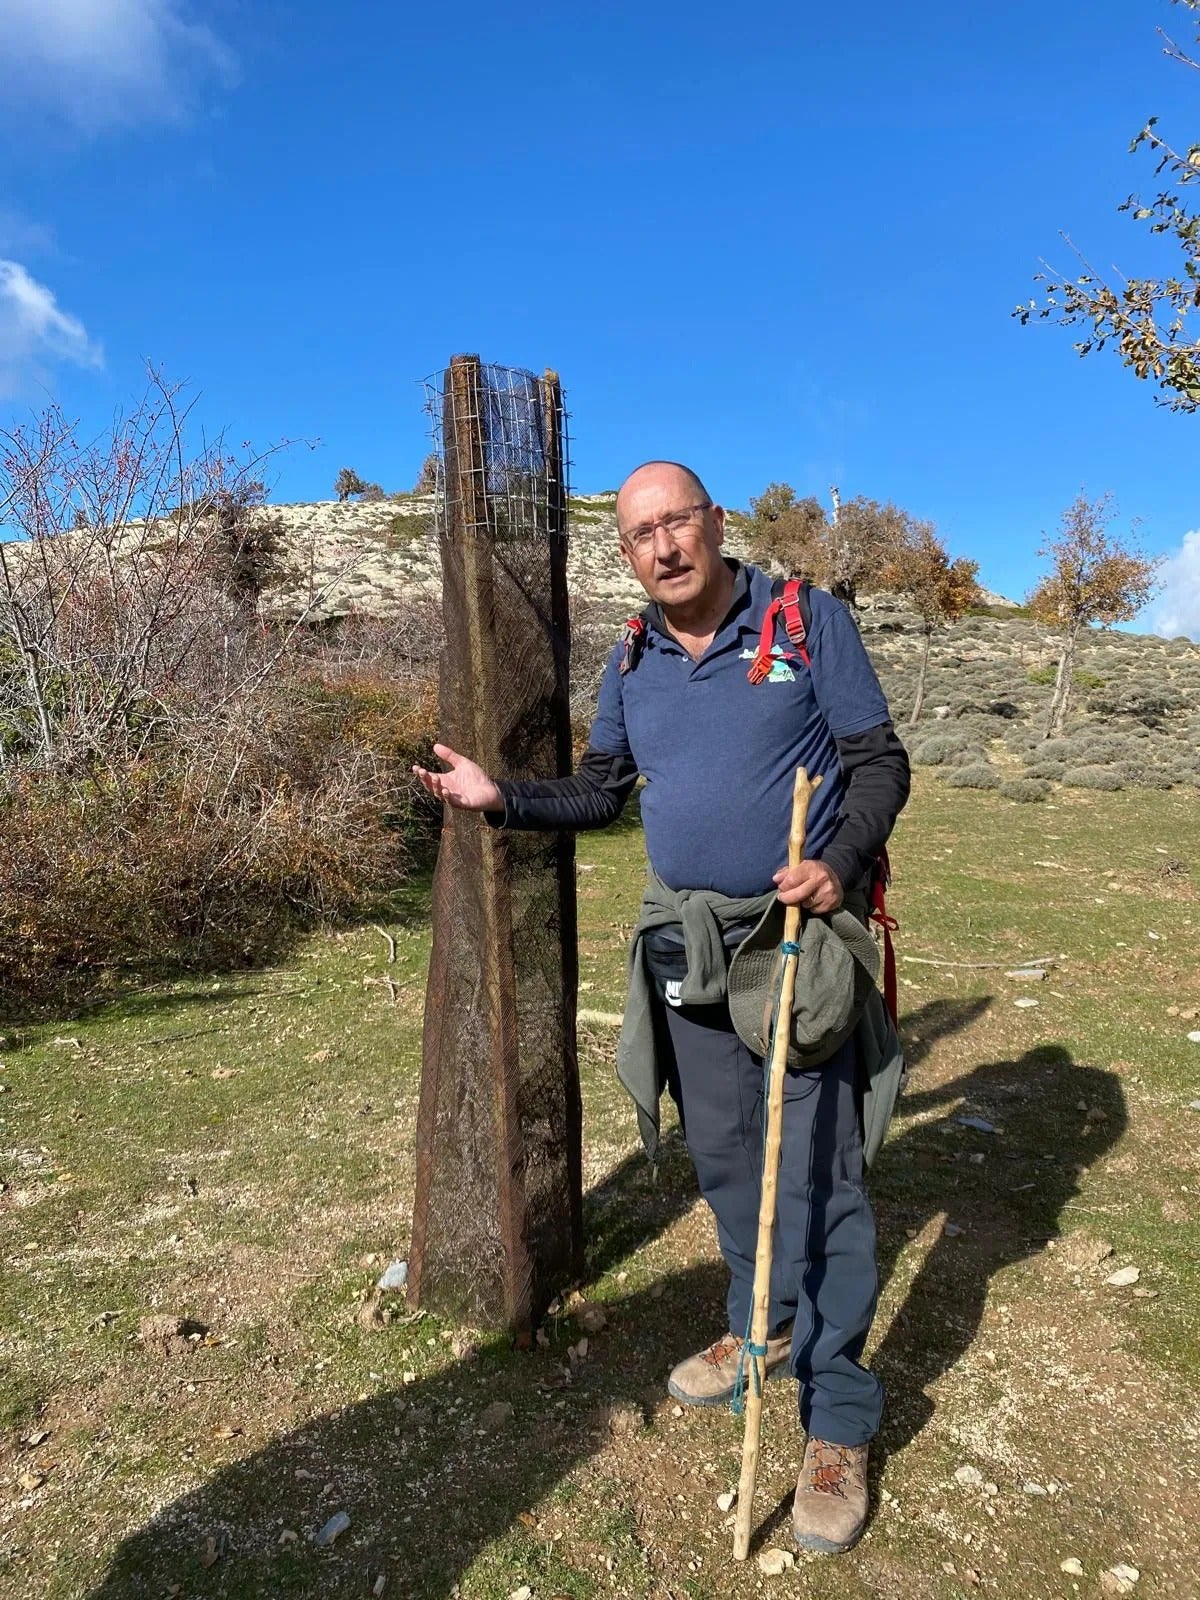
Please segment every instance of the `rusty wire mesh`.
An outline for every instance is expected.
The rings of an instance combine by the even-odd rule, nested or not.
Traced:
[[[411,1279],[415,1301],[479,1325],[506,1327],[524,1339],[553,1296],[578,1270],[581,1247],[581,1113],[575,1040],[576,942],[573,840],[568,835],[501,832],[473,813],[447,810],[434,882],[432,953],[426,1002]],[[462,356],[428,390],[439,462],[437,526],[443,573],[444,650],[440,686],[442,738],[499,778],[545,777],[570,771],[566,438],[559,382]]]

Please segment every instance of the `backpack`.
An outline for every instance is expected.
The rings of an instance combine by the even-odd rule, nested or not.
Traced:
[[[799,658],[811,673],[812,665],[806,642],[811,629],[811,585],[806,578],[776,578],[772,584],[772,597],[764,616],[759,646],[747,672],[748,681],[756,685],[767,679],[772,667],[778,620],[782,616],[785,633],[796,654],[784,653],[784,660]],[[884,949],[884,998],[892,1023],[898,1027],[898,993],[896,961],[892,936],[899,923],[886,911],[886,891],[892,881],[888,851],[883,847],[874,860],[867,883],[867,921],[881,929]],[[649,607],[626,621],[622,631],[623,653],[618,665],[622,675],[635,669],[644,647],[649,621]]]

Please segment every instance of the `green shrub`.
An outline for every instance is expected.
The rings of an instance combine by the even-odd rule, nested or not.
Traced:
[[[412,514],[396,513],[388,519],[384,525],[384,535],[386,546],[391,549],[411,543],[424,536],[431,530],[432,522],[430,518]]]
[[[1054,738],[1042,740],[1036,747],[1041,758],[1068,761],[1080,759],[1089,756],[1093,742],[1076,737],[1061,736]]]
[[[1160,683],[1143,679],[1127,681],[1116,691],[1100,692],[1089,697],[1086,703],[1088,710],[1103,716],[1125,716],[1153,724],[1169,713],[1190,708],[1187,697]]]
[[[955,728],[928,734],[918,739],[914,738],[910,747],[910,756],[914,763],[920,765],[941,765],[954,757],[974,752],[974,742],[967,733]]]
[[[1172,785],[1172,777],[1161,768],[1134,761],[1118,761],[1113,764],[1113,769],[1122,780],[1126,787],[1139,787],[1151,789],[1169,789]]]
[[[953,767],[943,772],[942,779],[948,786],[977,789],[998,789],[1002,781],[999,773],[985,762],[974,762]]]
[[[1029,776],[1005,781],[1000,784],[999,792],[1002,797],[1020,803],[1044,801],[1052,791],[1053,785],[1043,777]]]
[[[1063,778],[1064,784],[1070,787],[1084,788],[1107,791],[1117,791],[1124,788],[1125,784],[1120,774],[1111,767],[1099,765],[1087,765],[1068,769]]]
[[[1107,678],[1085,668],[1076,668],[1071,675],[1074,688],[1086,690],[1097,690],[1103,688],[1108,682]],[[1051,686],[1057,681],[1057,664],[1045,664],[1028,670],[1026,677],[1031,684],[1042,686]]]
[[[1027,766],[1022,779],[1013,781],[1035,780],[1061,780],[1067,770],[1067,763],[1062,760],[1040,760],[1030,762]]]

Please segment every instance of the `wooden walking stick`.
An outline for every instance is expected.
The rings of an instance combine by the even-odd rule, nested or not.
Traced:
[[[765,1145],[753,1289],[753,1306],[750,1339],[745,1358],[750,1369],[745,1400],[745,1425],[734,1537],[734,1559],[743,1561],[748,1556],[759,1453],[763,1385],[766,1378],[765,1352],[768,1329],[771,1267],[782,1132],[783,1094],[797,966],[797,953],[785,949],[779,994],[772,1034],[766,1101]],[[805,767],[798,767],[795,778],[788,855],[789,867],[798,866],[803,858],[808,808],[821,776],[810,781]],[[783,941],[785,947],[797,943],[801,917],[799,905],[786,906]]]

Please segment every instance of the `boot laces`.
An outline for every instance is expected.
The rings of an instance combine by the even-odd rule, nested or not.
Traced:
[[[859,1466],[860,1448],[844,1446],[814,1439],[809,1442],[805,1457],[806,1489],[811,1492],[829,1494],[845,1498],[847,1477]]]
[[[741,1340],[731,1333],[726,1333],[701,1353],[703,1360],[714,1368],[722,1365],[731,1357],[737,1354],[741,1346]]]

